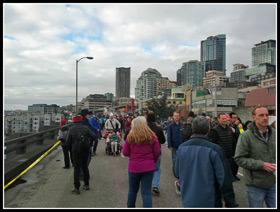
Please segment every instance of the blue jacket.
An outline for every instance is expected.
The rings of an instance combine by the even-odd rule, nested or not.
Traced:
[[[200,208],[208,207],[212,208],[217,207],[222,207],[221,194],[222,194],[226,203],[227,207],[232,207],[236,205],[234,192],[232,182],[233,181],[231,169],[228,163],[224,153],[220,146],[209,141],[208,138],[202,135],[195,134],[186,142],[182,143],[178,149],[175,165],[175,176],[179,178],[182,203],[184,207],[202,207]]]
[[[168,144],[168,148],[178,148],[181,143],[182,143],[181,130],[182,123],[180,121],[178,125],[173,121],[168,126],[167,140]]]
[[[96,120],[94,116],[92,116],[89,120],[89,122],[92,128],[94,133],[98,136],[98,134],[97,130],[99,129],[99,131],[101,131],[100,124],[99,126],[99,121]]]

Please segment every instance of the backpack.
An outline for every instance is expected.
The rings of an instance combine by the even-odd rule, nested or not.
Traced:
[[[78,135],[76,149],[77,153],[82,153],[91,151],[90,150],[90,145],[89,140],[84,134],[80,133]]]
[[[184,142],[190,139],[191,135],[193,134],[192,129],[192,128],[191,124],[187,123],[184,123],[181,128],[182,143],[183,142]]]

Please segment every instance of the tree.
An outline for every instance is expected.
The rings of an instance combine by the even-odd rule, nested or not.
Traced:
[[[151,110],[155,112],[156,117],[163,118],[168,118],[168,117],[173,115],[174,109],[174,105],[168,106],[166,101],[167,97],[165,93],[164,95],[158,98],[153,98],[147,102],[147,107],[143,108],[145,110]]]

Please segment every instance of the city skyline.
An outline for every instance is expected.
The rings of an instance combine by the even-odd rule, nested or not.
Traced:
[[[233,64],[241,63],[252,68],[252,49],[257,43],[271,39],[276,39],[276,4],[271,3],[267,4],[213,4],[165,4],[161,3],[153,4],[93,4],[70,4],[54,3],[42,4],[30,3],[26,4],[14,3],[5,3],[3,7],[4,16],[3,29],[4,33],[3,42],[3,69],[3,93],[4,97],[3,106],[4,110],[27,109],[28,105],[37,104],[55,104],[63,106],[75,103],[75,60],[85,56],[95,57],[93,60],[83,60],[79,62],[79,100],[90,94],[96,94],[115,93],[115,71],[117,67],[131,67],[130,95],[134,98],[136,83],[142,72],[150,68],[158,70],[162,75],[172,81],[176,81],[176,73],[183,63],[192,60],[200,60],[200,42],[210,36],[221,34],[226,34],[226,75],[229,76],[233,69]]]

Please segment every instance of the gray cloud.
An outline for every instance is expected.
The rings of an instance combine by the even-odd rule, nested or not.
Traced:
[[[111,92],[115,94],[115,73],[116,67],[131,67],[131,95],[134,96],[136,81],[144,70],[150,67],[156,69],[171,80],[176,81],[176,71],[181,67],[182,63],[191,60],[200,60],[200,41],[212,35],[227,34],[227,76],[232,70],[233,64],[240,63],[251,66],[251,50],[254,44],[270,39],[276,39],[276,4],[68,4],[16,4],[4,4],[4,41],[3,57],[4,67],[4,109],[27,109],[28,105],[37,103],[56,104],[60,105],[75,104],[76,59],[86,56],[93,56],[94,60],[83,59],[79,63],[79,100],[90,94]]]

